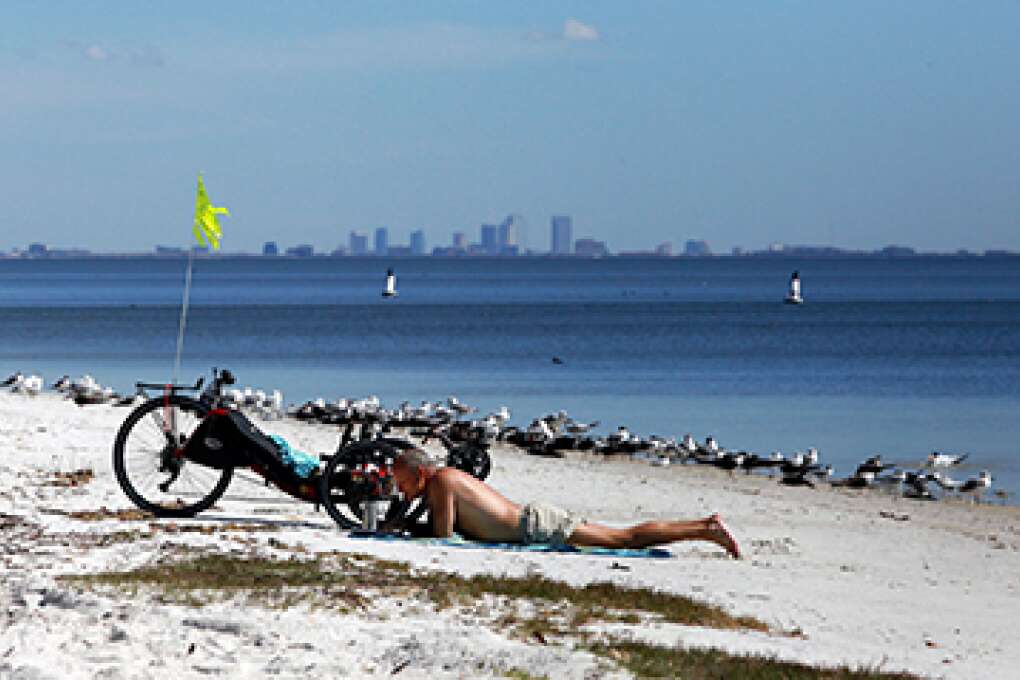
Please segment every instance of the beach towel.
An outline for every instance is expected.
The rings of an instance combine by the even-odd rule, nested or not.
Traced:
[[[617,549],[593,547],[581,547],[566,545],[503,543],[472,541],[455,534],[452,538],[414,538],[391,534],[351,532],[350,536],[354,538],[396,542],[407,542],[419,545],[460,548],[465,549],[490,549],[520,552],[545,553],[563,553],[593,556],[647,558],[662,559],[674,557],[671,551],[661,548],[627,549]]]

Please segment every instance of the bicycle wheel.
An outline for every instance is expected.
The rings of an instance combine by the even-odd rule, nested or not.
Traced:
[[[401,451],[394,446],[382,440],[354,442],[331,457],[323,471],[320,483],[320,497],[323,505],[332,519],[343,529],[348,530],[361,528],[365,502],[374,491],[374,483],[367,481],[359,473],[367,467],[376,469],[391,465]],[[410,510],[410,504],[389,500],[381,521],[390,522],[405,517]]]
[[[486,448],[472,444],[460,444],[450,448],[445,465],[464,471],[478,479],[484,481],[491,472],[491,458]]]
[[[174,395],[167,398],[156,398],[145,402],[130,414],[117,433],[113,451],[113,464],[118,483],[131,500],[141,509],[163,517],[190,517],[209,508],[223,495],[232,478],[233,468],[215,469],[190,461],[183,456],[183,446],[208,412],[208,407],[193,399]]]

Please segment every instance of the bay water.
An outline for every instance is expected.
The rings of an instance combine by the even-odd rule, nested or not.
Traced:
[[[600,420],[602,433],[623,425],[640,434],[715,436],[725,448],[791,452],[815,446],[840,475],[874,453],[909,466],[933,450],[971,453],[971,464],[954,474],[967,476],[988,468],[998,489],[1020,490],[1020,258],[934,257],[898,258],[352,258],[223,257],[196,258],[181,377],[188,383],[214,366],[231,368],[241,385],[282,390],[288,402],[377,394],[387,406],[454,395],[484,411],[507,404],[517,424],[562,408],[580,420]],[[103,384],[130,393],[135,381],[167,382],[173,365],[186,262],[184,258],[96,257],[59,259],[0,259],[0,373],[41,373],[48,383],[63,375],[91,374]],[[792,270],[800,273],[806,304],[793,307],[782,302]],[[399,297],[385,300],[380,293],[387,267],[397,271]]]

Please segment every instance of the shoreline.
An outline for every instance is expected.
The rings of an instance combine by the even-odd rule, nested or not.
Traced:
[[[667,645],[716,646],[738,653],[763,653],[816,665],[851,664],[950,678],[1007,677],[1020,659],[1008,625],[1020,612],[1020,507],[947,501],[925,502],[854,490],[790,488],[763,476],[734,475],[698,466],[651,467],[636,461],[573,457],[546,459],[495,446],[490,484],[516,502],[550,501],[597,521],[619,524],[662,518],[685,519],[721,512],[746,557],[731,561],[710,543],[673,544],[671,559],[659,560],[477,550],[353,539],[335,530],[327,516],[276,491],[236,480],[217,509],[174,525],[212,528],[164,535],[107,546],[48,544],[53,537],[114,535],[146,524],[113,519],[86,522],[52,512],[131,509],[109,469],[113,435],[130,410],[105,406],[80,408],[53,395],[28,398],[0,393],[0,514],[39,527],[35,538],[3,523],[7,545],[0,555],[5,584],[0,603],[7,611],[0,662],[12,668],[35,668],[44,653],[72,679],[126,663],[148,668],[155,677],[198,677],[196,666],[228,669],[217,647],[241,656],[241,635],[229,631],[253,628],[276,636],[255,654],[264,673],[271,653],[289,655],[287,672],[341,658],[354,676],[382,673],[380,663],[414,639],[421,648],[416,664],[435,658],[450,666],[449,676],[440,666],[408,668],[400,677],[457,677],[482,659],[490,668],[521,668],[552,677],[583,677],[597,663],[584,651],[512,640],[457,613],[402,612],[392,601],[361,617],[313,615],[319,629],[302,622],[301,611],[263,612],[225,603],[201,610],[99,596],[71,596],[56,576],[149,564],[165,553],[167,543],[206,548],[237,546],[223,527],[231,522],[270,524],[275,530],[245,535],[250,549],[284,558],[306,552],[338,550],[405,562],[421,570],[508,576],[537,574],[578,586],[598,581],[659,589],[718,606],[735,616],[753,616],[804,637],[791,638],[654,623],[641,626],[605,624],[619,634]],[[334,449],[336,428],[276,419],[259,425],[309,453]],[[144,630],[175,629],[198,645],[199,657],[171,663],[145,643]],[[91,468],[92,480],[69,486],[53,485],[54,473]],[[187,618],[220,621],[220,631],[181,624]],[[109,632],[123,614],[127,639]],[[95,616],[105,637],[82,627]],[[44,605],[46,597],[64,600],[66,606]],[[446,643],[459,650],[453,656],[436,646]],[[101,616],[114,611],[112,623]]]

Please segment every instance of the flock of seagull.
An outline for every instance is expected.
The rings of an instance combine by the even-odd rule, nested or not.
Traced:
[[[524,431],[509,427],[500,437],[537,455],[560,455],[567,450],[586,450],[602,454],[627,454],[656,466],[676,464],[698,464],[709,465],[733,474],[739,470],[749,474],[757,470],[766,470],[784,485],[813,487],[822,481],[834,487],[882,489],[899,493],[908,498],[932,500],[948,494],[968,496],[973,500],[980,500],[991,486],[993,480],[988,470],[966,479],[954,479],[949,472],[969,459],[969,454],[958,455],[934,452],[919,464],[884,463],[879,455],[873,456],[858,465],[854,472],[845,478],[835,480],[833,466],[820,464],[818,449],[812,448],[787,456],[777,451],[764,455],[741,450],[725,450],[711,435],[699,444],[689,433],[679,439],[654,436],[643,438],[622,427],[607,436],[593,437],[588,433],[600,423],[579,423],[561,411],[535,420]],[[1007,494],[1000,491],[995,494],[1004,499]]]
[[[340,399],[330,403],[321,398],[290,409],[287,415],[301,420],[333,425],[361,424],[376,430],[396,427],[409,428],[444,425],[452,439],[488,443],[498,441],[515,445],[534,455],[558,457],[571,450],[604,455],[624,454],[658,467],[676,464],[705,464],[736,474],[738,470],[750,474],[756,470],[765,470],[778,475],[781,485],[813,487],[822,481],[834,487],[886,489],[899,492],[907,498],[932,499],[949,494],[968,495],[973,500],[980,500],[992,484],[992,476],[984,470],[978,476],[962,480],[953,479],[948,472],[968,459],[968,454],[956,455],[934,452],[918,466],[883,463],[880,456],[873,456],[862,463],[847,478],[835,479],[833,466],[820,464],[818,450],[813,448],[787,456],[777,451],[767,455],[723,449],[711,435],[699,444],[689,433],[679,439],[654,436],[646,438],[633,434],[624,426],[605,436],[592,435],[599,422],[579,422],[562,411],[536,418],[525,429],[509,425],[510,411],[504,406],[484,416],[467,419],[477,411],[452,396],[441,402],[423,401],[417,407],[406,401],[395,409],[385,409],[376,396],[363,399]]]
[[[490,414],[468,418],[478,411],[452,396],[443,401],[423,401],[416,406],[406,401],[394,409],[385,409],[376,395],[361,399],[342,398],[331,402],[321,398],[297,406],[285,407],[282,391],[249,388],[225,390],[222,400],[265,419],[288,417],[303,421],[342,426],[356,423],[373,434],[395,428],[423,430],[442,426],[452,439],[487,444],[497,441],[517,446],[534,455],[558,457],[572,450],[604,455],[624,455],[662,467],[677,464],[703,464],[733,473],[765,470],[785,485],[813,487],[822,482],[834,487],[882,489],[915,499],[933,499],[951,494],[981,500],[994,481],[987,470],[967,479],[954,479],[949,472],[968,460],[968,454],[957,455],[933,452],[921,464],[885,463],[878,454],[860,463],[852,474],[836,480],[832,465],[822,465],[815,447],[788,456],[776,451],[766,456],[742,450],[724,450],[711,435],[700,444],[688,433],[681,438],[641,437],[622,426],[606,436],[593,435],[600,422],[579,422],[561,410],[535,419],[524,429],[509,424],[511,413],[505,405]],[[73,380],[66,374],[49,387],[81,406],[94,405],[134,406],[145,400],[145,393],[123,396],[86,374]],[[44,390],[43,377],[15,372],[0,384],[16,393],[34,397]],[[1005,491],[995,494],[1005,499]]]
[[[144,400],[144,395],[123,396],[117,393],[111,388],[102,386],[90,375],[85,374],[73,380],[66,374],[51,385],[50,389],[63,395],[80,405],[110,404],[120,406],[132,406]],[[8,387],[12,392],[35,397],[44,390],[44,382],[42,377],[36,374],[26,375],[16,372],[0,383],[0,387]]]

